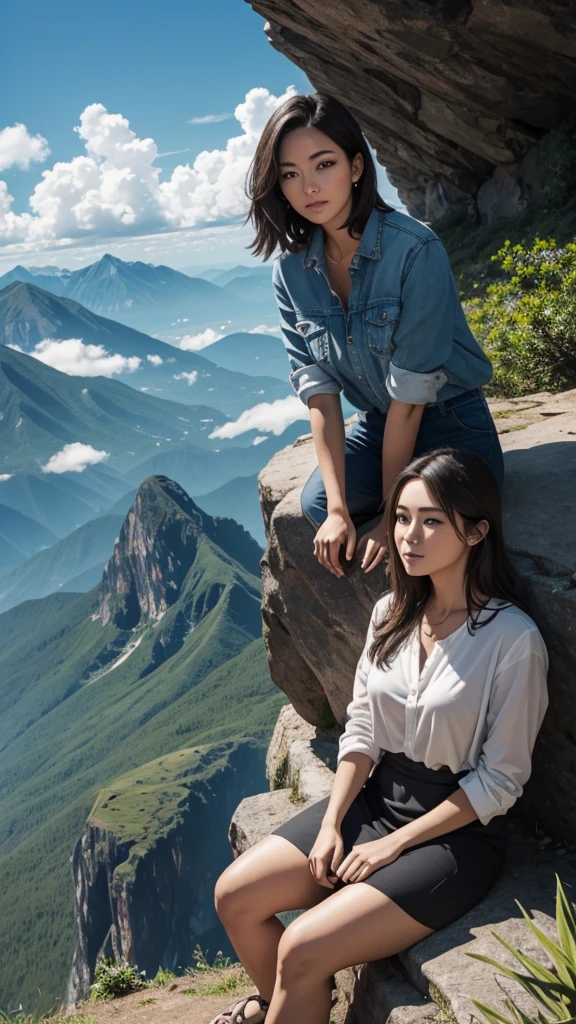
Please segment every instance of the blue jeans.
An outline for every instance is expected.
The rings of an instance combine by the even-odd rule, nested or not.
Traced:
[[[413,454],[415,458],[437,448],[444,446],[470,450],[482,457],[492,468],[500,490],[503,483],[504,471],[503,456],[496,428],[484,396],[480,390],[467,392],[433,406],[425,407]],[[373,528],[382,516],[382,444],[386,416],[378,411],[373,410],[362,414],[346,437],[345,452],[345,479],[347,508],[360,536]],[[315,527],[321,526],[327,515],[327,497],[319,468],[317,468],[304,486],[301,497],[302,511]]]

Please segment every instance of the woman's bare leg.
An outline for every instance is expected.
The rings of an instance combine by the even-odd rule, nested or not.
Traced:
[[[332,894],[331,890],[318,884],[311,875],[307,856],[281,836],[269,836],[259,842],[236,859],[220,876],[215,889],[216,908],[236,953],[263,998],[270,1002],[276,980],[278,946],[285,929],[275,914],[281,911],[300,910],[314,906]],[[255,1015],[258,1008],[254,1003],[253,1013],[246,1016]]]
[[[400,952],[429,935],[432,931],[409,916],[396,904],[373,887],[360,881],[331,894],[329,899],[300,916],[285,929],[278,947],[278,972],[271,1004],[266,1017],[267,1024],[329,1024],[332,975],[343,968],[380,959]]]

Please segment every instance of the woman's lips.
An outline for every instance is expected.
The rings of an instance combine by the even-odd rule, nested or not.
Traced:
[[[322,208],[322,207],[326,205],[327,201],[319,201],[307,204],[305,208],[313,210],[318,210]]]
[[[414,562],[422,558],[425,556],[410,552],[405,552],[402,557],[407,561]]]

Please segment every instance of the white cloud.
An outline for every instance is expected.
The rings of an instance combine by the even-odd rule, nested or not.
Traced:
[[[29,354],[44,363],[62,372],[76,376],[101,376],[110,377],[128,372],[133,372],[139,368],[142,360],[138,357],[126,357],[108,352],[102,345],[85,345],[81,339],[69,339],[61,341],[50,339],[45,339],[38,343]]]
[[[12,478],[13,474],[0,474],[0,482],[4,482]]]
[[[242,130],[241,134],[229,139],[224,150],[201,151],[192,164],[178,165],[166,181],[161,181],[161,168],[155,165],[159,149],[152,138],[140,139],[130,127],[129,121],[119,113],[111,113],[99,102],[86,107],[75,130],[84,143],[86,153],[66,162],[60,161],[44,172],[29,200],[30,212],[18,214],[12,211],[13,200],[5,182],[0,182],[0,239],[7,243],[36,243],[60,241],[67,245],[81,237],[127,234],[131,235],[185,228],[237,218],[246,213],[245,178],[261,132],[271,113],[297,90],[290,86],[283,95],[277,97],[264,88],[251,89],[233,112]],[[19,150],[22,160],[32,159],[31,152],[41,152],[41,143],[28,143]],[[7,152],[18,151],[9,143]]]
[[[264,324],[261,324],[257,326],[248,330],[247,333],[262,334],[268,334],[277,336],[281,335],[281,329],[279,325],[268,326]]]
[[[222,114],[211,114],[190,118],[188,123],[198,125],[202,125],[212,123],[218,123],[230,119],[233,115],[230,113],[224,113]]]
[[[198,351],[209,346],[223,337],[223,335],[218,333],[211,328],[207,328],[206,330],[197,334],[184,336],[180,339],[179,344],[180,349],[187,351]]]
[[[95,465],[108,459],[110,453],[79,442],[75,442],[66,445],[58,452],[51,457],[46,465],[42,466],[42,472],[60,474],[68,472],[83,472],[89,465]]]
[[[269,439],[267,435],[260,435],[256,437],[255,437],[252,443],[253,446],[256,446]]]
[[[173,379],[178,380],[186,380],[189,386],[193,385],[196,381],[198,377],[198,371],[187,372],[183,372],[178,374],[173,374]]]
[[[147,355],[147,361],[151,363],[151,364],[155,366],[159,366],[163,364],[163,360],[161,356],[157,355]]]
[[[236,421],[226,423],[214,430],[208,437],[213,438],[234,438],[245,432],[256,429],[279,435],[291,424],[301,419],[309,419],[309,414],[307,408],[296,395],[270,402],[263,402],[243,412]]]
[[[4,128],[0,133],[0,172],[16,165],[26,171],[32,162],[43,162],[50,153],[47,140],[38,134],[32,137],[25,125],[16,122],[13,126]]]

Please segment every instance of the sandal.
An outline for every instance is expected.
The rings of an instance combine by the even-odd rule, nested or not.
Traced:
[[[266,1013],[270,1004],[257,994],[253,994],[246,997],[239,1002],[235,1003],[232,1007],[218,1014],[209,1024],[261,1024],[265,1019]],[[258,1002],[263,1013],[262,1017],[251,1017],[248,1021],[245,1015],[245,1010],[247,1005],[250,1001],[254,1001]]]

